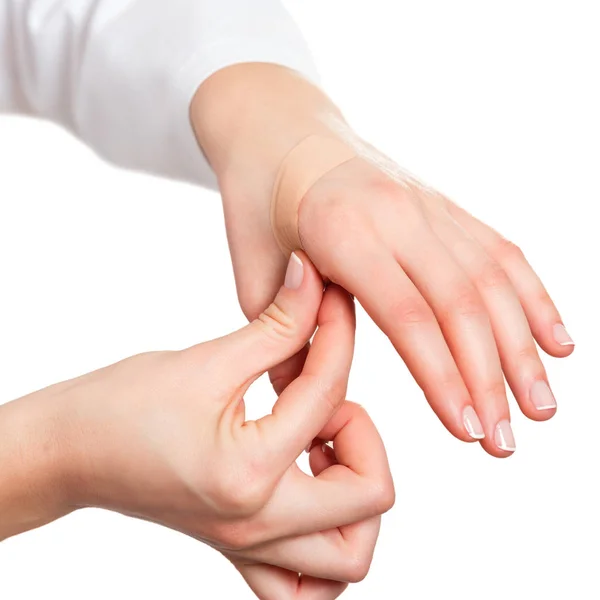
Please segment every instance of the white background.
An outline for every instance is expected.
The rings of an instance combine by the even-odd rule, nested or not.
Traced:
[[[599,450],[600,398],[598,371],[600,226],[598,221],[600,149],[599,26],[595,2],[503,1],[297,1],[290,4],[310,42],[328,89],[360,132],[402,164],[520,244],[555,298],[577,347],[571,359],[545,361],[560,408],[554,420],[544,424],[529,422],[513,408],[517,453],[507,460],[492,459],[476,445],[461,444],[443,430],[386,339],[363,313],[359,313],[357,349],[349,396],[367,406],[386,441],[398,492],[398,503],[385,519],[370,577],[345,593],[347,598],[428,600],[480,596],[489,600],[544,598],[592,600],[600,598]],[[237,304],[218,195],[194,187],[113,169],[57,127],[32,120],[0,118],[0,403],[141,351],[181,347],[222,334],[245,323]],[[88,510],[0,544],[0,599],[13,600],[60,597],[65,600],[134,599],[252,598],[241,579],[219,554],[177,533],[101,511]],[[248,396],[254,412],[266,411],[274,398],[264,380]]]

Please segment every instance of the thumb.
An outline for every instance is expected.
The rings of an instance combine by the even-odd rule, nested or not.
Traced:
[[[284,283],[271,304],[253,321],[245,327],[219,340],[223,347],[224,355],[240,377],[240,384],[253,379],[297,353],[309,340],[316,328],[318,311],[323,297],[324,288],[322,278],[305,253],[298,251],[291,254],[286,271]]]

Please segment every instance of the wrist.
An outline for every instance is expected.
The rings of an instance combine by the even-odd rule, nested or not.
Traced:
[[[287,153],[310,134],[334,136],[345,123],[339,110],[321,90],[290,69],[276,65],[255,63],[235,65],[219,71],[200,86],[191,104],[191,119],[197,138],[218,178],[222,191],[233,187],[243,186],[242,193],[224,194],[224,201],[242,196],[247,200],[249,195],[267,202],[270,198],[277,171]]]
[[[75,507],[71,505],[71,498],[73,465],[70,438],[66,419],[62,409],[62,398],[57,388],[52,387],[0,406],[0,492],[0,540],[41,526],[57,519],[73,511]]]

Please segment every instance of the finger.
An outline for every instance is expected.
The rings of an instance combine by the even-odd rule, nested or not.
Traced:
[[[269,372],[269,378],[276,394],[279,395],[286,389],[288,385],[300,375],[304,366],[310,347],[310,343],[307,343],[301,350],[288,359],[272,368]]]
[[[256,563],[254,564],[241,564],[235,565],[251,589],[260,600],[332,600],[339,597],[347,587],[348,583],[316,578],[268,564]]]
[[[360,581],[368,574],[380,529],[381,517],[373,517],[365,521],[326,531],[278,540],[256,547],[244,552],[245,557],[255,561],[265,563],[313,577],[352,583]]]
[[[512,282],[527,317],[533,335],[544,351],[553,356],[564,357],[572,353],[574,344],[567,332],[558,311],[541,281],[518,247],[505,239],[498,233],[453,203],[448,200],[447,205],[452,217],[477,240],[491,257],[501,265]]]
[[[433,310],[462,377],[469,391],[486,437],[481,442],[486,451],[498,457],[507,456],[514,451],[514,443],[507,444],[508,439],[504,435],[510,428],[509,409],[501,363],[487,310],[478,291],[429,226],[423,228],[417,235],[406,231],[396,249],[396,258]]]
[[[472,406],[472,400],[431,308],[388,250],[380,242],[364,237],[359,245],[347,246],[332,267],[333,273],[331,277],[356,297],[376,323],[386,334],[406,364],[436,414],[451,433],[463,441],[472,441],[481,439],[482,430]]]
[[[279,538],[310,533],[358,522],[383,513],[390,509],[394,502],[395,495],[393,483],[384,446],[375,426],[364,409],[356,404],[346,401],[316,436],[324,440],[333,440],[336,464],[324,469],[315,477],[308,476],[294,464],[286,472],[279,482],[266,506],[247,525],[247,536],[253,545]],[[313,462],[313,454],[322,451],[316,447],[311,450],[311,464],[321,468]]]
[[[280,478],[327,422],[334,412],[344,401],[353,354],[355,326],[354,304],[349,295],[338,286],[332,285],[326,290],[318,316],[318,328],[301,375],[290,384],[275,403],[272,413],[253,423],[244,423],[246,438],[254,437],[256,445],[266,450],[270,456],[270,472],[273,477]]]
[[[264,231],[260,226],[248,227],[247,223],[239,220],[239,216],[225,200],[224,206],[234,272],[240,305],[249,322],[255,320],[265,310],[276,295],[285,277],[287,261],[272,237],[270,219],[264,224]],[[269,370],[269,377],[278,396],[288,384],[300,374],[306,357],[307,348],[303,347],[297,354]],[[251,252],[246,251],[250,246],[254,250]]]
[[[220,181],[223,204],[224,218],[238,297],[244,314],[249,321],[255,320],[270,303],[276,295],[284,278],[289,257],[283,255],[273,236],[270,215],[257,206],[252,206],[240,198],[244,191],[236,184],[231,185],[231,181]],[[251,210],[239,210],[240,201]],[[243,183],[242,188],[246,187]]]
[[[214,354],[222,362],[222,366],[236,377],[241,385],[251,381],[272,367],[281,363],[295,354],[307,343],[315,329],[317,315],[323,295],[323,285],[321,277],[304,253],[298,252],[291,255],[285,277],[285,281],[271,305],[261,313],[259,317],[245,327],[229,335],[214,341]]]
[[[477,288],[489,314],[502,365],[506,378],[523,413],[530,418],[537,420],[546,420],[556,413],[556,405],[525,314],[512,284],[503,268],[492,258],[486,252],[474,238],[451,219],[436,219],[433,225],[435,232],[449,250]]]
[[[334,465],[338,464],[333,448],[323,441],[317,439],[318,443],[313,446],[309,452],[309,463],[313,476],[317,477],[326,469]]]

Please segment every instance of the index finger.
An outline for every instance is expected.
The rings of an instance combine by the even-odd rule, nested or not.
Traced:
[[[356,297],[374,321],[388,337],[402,358],[436,414],[451,433],[463,441],[475,441],[482,437],[470,394],[453,357],[433,310],[388,249],[379,242],[366,236],[359,245],[345,247],[344,253],[332,267],[335,272],[335,280]]]
[[[311,451],[310,461],[315,477],[304,474],[295,463],[282,477],[265,507],[247,524],[253,547],[277,539],[323,531],[361,522],[383,514],[391,508],[395,500],[394,485],[384,445],[374,424],[364,409],[356,404],[346,401],[316,436],[322,440],[333,440],[334,448],[326,447],[327,459],[334,452],[335,464],[331,464],[316,457],[324,451],[317,445]],[[376,534],[377,527],[359,530],[368,537]],[[316,576],[322,576],[322,572],[310,572]],[[278,564],[286,568],[287,564]]]
[[[275,464],[271,463],[273,476],[279,478],[317,435],[345,399],[349,374],[353,356],[355,329],[354,303],[349,295],[338,286],[332,285],[326,290],[318,316],[318,328],[300,376],[289,384],[275,403],[272,413],[252,423],[246,423],[244,427],[254,427],[258,435],[258,443],[269,451]]]
[[[341,595],[347,587],[348,583],[327,579],[317,578],[273,565],[262,563],[233,563],[254,593],[260,598],[268,599],[291,598],[298,600],[333,600]]]

